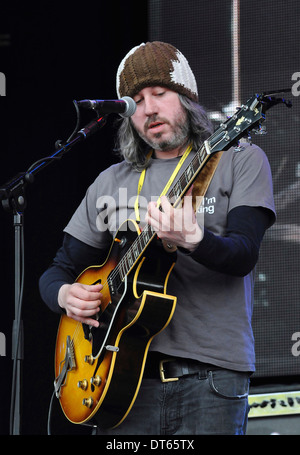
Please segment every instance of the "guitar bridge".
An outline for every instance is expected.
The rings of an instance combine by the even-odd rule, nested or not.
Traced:
[[[63,387],[64,386],[66,377],[68,372],[76,368],[76,363],[74,350],[74,346],[69,335],[67,336],[66,345],[66,352],[64,360],[60,363],[60,372],[54,382],[54,386],[56,397],[59,398],[61,393],[61,387]],[[61,369],[61,367],[62,363],[63,365]]]

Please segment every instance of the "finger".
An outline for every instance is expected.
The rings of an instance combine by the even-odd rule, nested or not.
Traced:
[[[71,295],[81,300],[90,301],[96,301],[101,299],[102,295],[100,292],[101,288],[99,286],[97,290],[91,286],[89,285],[84,285],[79,283],[75,283],[72,287],[70,291]]]
[[[148,205],[148,211],[147,211],[145,219],[147,223],[151,225],[153,227],[159,225],[161,213],[157,207],[155,202],[150,202]]]
[[[194,211],[193,204],[192,189],[190,188],[188,192],[186,194],[184,198],[183,209],[185,214],[187,215],[191,215],[193,220],[195,221],[196,219],[195,213]]]
[[[102,290],[103,289],[103,285],[100,283],[93,285],[85,285],[83,286],[87,286],[88,289],[92,292],[98,292]]]
[[[193,189],[193,185],[191,185],[191,186],[187,192],[186,191],[186,196],[191,196],[192,194]]]
[[[89,292],[99,293],[103,288],[103,285],[99,283],[100,284],[92,285],[88,285],[81,283],[73,283],[81,288]]]
[[[161,205],[164,212],[165,213],[168,215],[170,214],[172,210],[174,210],[172,206],[168,200],[169,199],[165,196],[162,196],[161,199]]]
[[[87,317],[93,316],[100,311],[100,301],[96,301],[91,303],[77,299],[72,299],[74,300],[70,300],[69,305],[70,311],[72,311],[75,315],[86,318]]]
[[[157,203],[153,201],[152,201],[148,203],[147,209],[147,213],[151,216],[153,216],[153,214],[157,213]]]
[[[80,322],[96,327],[100,326],[97,320],[96,315],[100,310],[99,306],[100,302],[99,301],[96,307],[92,306],[95,304],[79,300],[80,299],[74,299],[69,302],[66,308],[68,316]]]
[[[77,321],[83,323],[87,325],[94,326],[92,327],[98,328],[100,324],[99,323],[96,319],[91,318],[87,318],[79,316],[78,316],[75,314],[70,314],[68,316]]]
[[[68,296],[66,300],[66,309],[78,316],[79,315],[84,317],[88,317],[96,314],[99,310],[101,303],[101,297],[102,297],[100,293],[90,293],[79,285],[72,286]],[[89,295],[92,294],[93,298]]]

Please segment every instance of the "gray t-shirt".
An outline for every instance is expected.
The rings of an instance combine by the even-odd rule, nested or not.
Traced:
[[[189,256],[178,251],[177,260],[169,279],[167,293],[177,296],[177,303],[173,318],[168,326],[152,340],[150,349],[171,355],[193,359],[240,371],[255,371],[255,358],[253,334],[251,324],[253,300],[254,271],[243,277],[236,277],[210,270],[197,262]],[[242,151],[236,151],[232,148],[224,152],[204,199],[197,212],[197,218],[201,224],[204,216],[205,227],[215,234],[221,236],[225,233],[228,213],[234,208],[240,206],[265,207],[275,213],[270,166],[265,154],[258,146],[245,145]],[[85,197],[64,231],[85,243],[98,248],[107,248],[121,223],[128,219],[135,219],[134,205],[137,195],[140,173],[133,171],[130,165],[122,161],[102,172],[88,190]],[[157,200],[178,162],[179,158],[172,159],[151,159],[139,197],[139,209],[142,225],[145,216],[148,200]],[[193,157],[192,151],[182,169],[182,171]]]

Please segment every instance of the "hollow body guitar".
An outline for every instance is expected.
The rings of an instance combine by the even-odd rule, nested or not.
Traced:
[[[176,259],[176,252],[167,253],[158,238],[153,240],[128,274],[127,270],[134,261],[134,256],[140,253],[135,249],[140,244],[138,226],[135,222],[128,220],[119,228],[106,261],[102,266],[89,267],[78,277],[77,282],[85,284],[103,283],[101,311],[98,317],[100,328],[94,328],[78,322],[66,316],[61,317],[57,338],[55,357],[55,389],[64,413],[72,423],[83,423],[94,417],[98,425],[104,428],[117,426],[123,421],[132,407],[139,389],[149,346],[154,336],[166,327],[171,319],[176,305],[176,298],[167,294],[166,289],[168,278]]]
[[[100,327],[96,329],[77,322],[65,316],[61,317],[57,338],[55,354],[55,391],[66,417],[73,423],[83,423],[94,417],[102,428],[117,427],[127,416],[136,398],[141,382],[148,349],[153,338],[169,324],[175,309],[176,298],[167,294],[167,282],[175,261],[176,252],[167,252],[148,224],[140,233],[136,223],[128,220],[119,229],[111,247],[109,255],[102,266],[89,267],[78,277],[77,281],[86,284],[94,284],[99,282],[103,285],[101,311],[99,318]],[[284,103],[290,106],[283,98],[256,94],[229,119],[219,127],[195,154],[181,176],[166,194],[170,201],[175,201],[172,206],[177,207],[192,184],[197,186],[199,182],[198,176],[201,170],[200,189],[204,177],[210,178],[210,166],[219,154],[215,152],[226,151],[235,143],[239,147],[238,140],[256,127],[258,134],[262,133],[261,124],[265,119],[265,112],[271,107],[279,103]]]

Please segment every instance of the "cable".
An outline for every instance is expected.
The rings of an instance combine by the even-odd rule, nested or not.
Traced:
[[[13,427],[14,423],[15,409],[15,392],[17,376],[17,369],[19,350],[20,333],[21,321],[22,305],[23,301],[24,281],[25,260],[24,245],[24,228],[22,222],[21,225],[20,247],[21,253],[21,281],[18,299],[18,313],[16,314],[16,318],[14,327],[15,331],[16,339],[14,347],[13,358],[12,384],[11,395],[10,423],[10,434],[13,434],[14,429]]]
[[[80,112],[76,100],[72,100],[76,111],[76,124],[74,129],[69,138],[64,142],[60,140],[56,140],[55,146],[56,150],[59,150],[60,148],[64,149],[66,144],[70,142],[74,137],[78,131],[80,123]],[[63,152],[60,156],[55,156],[55,153],[54,155],[45,157],[38,160],[31,165],[27,170],[25,175],[26,176],[24,177],[30,181],[30,172],[36,167],[40,164],[46,161],[58,160],[62,158],[64,154]],[[67,151],[66,149],[65,152]]]
[[[48,413],[47,426],[47,435],[51,435],[51,425],[50,423],[51,419],[52,407],[53,403],[53,399],[55,395],[55,391],[53,391],[50,402],[49,407]]]

